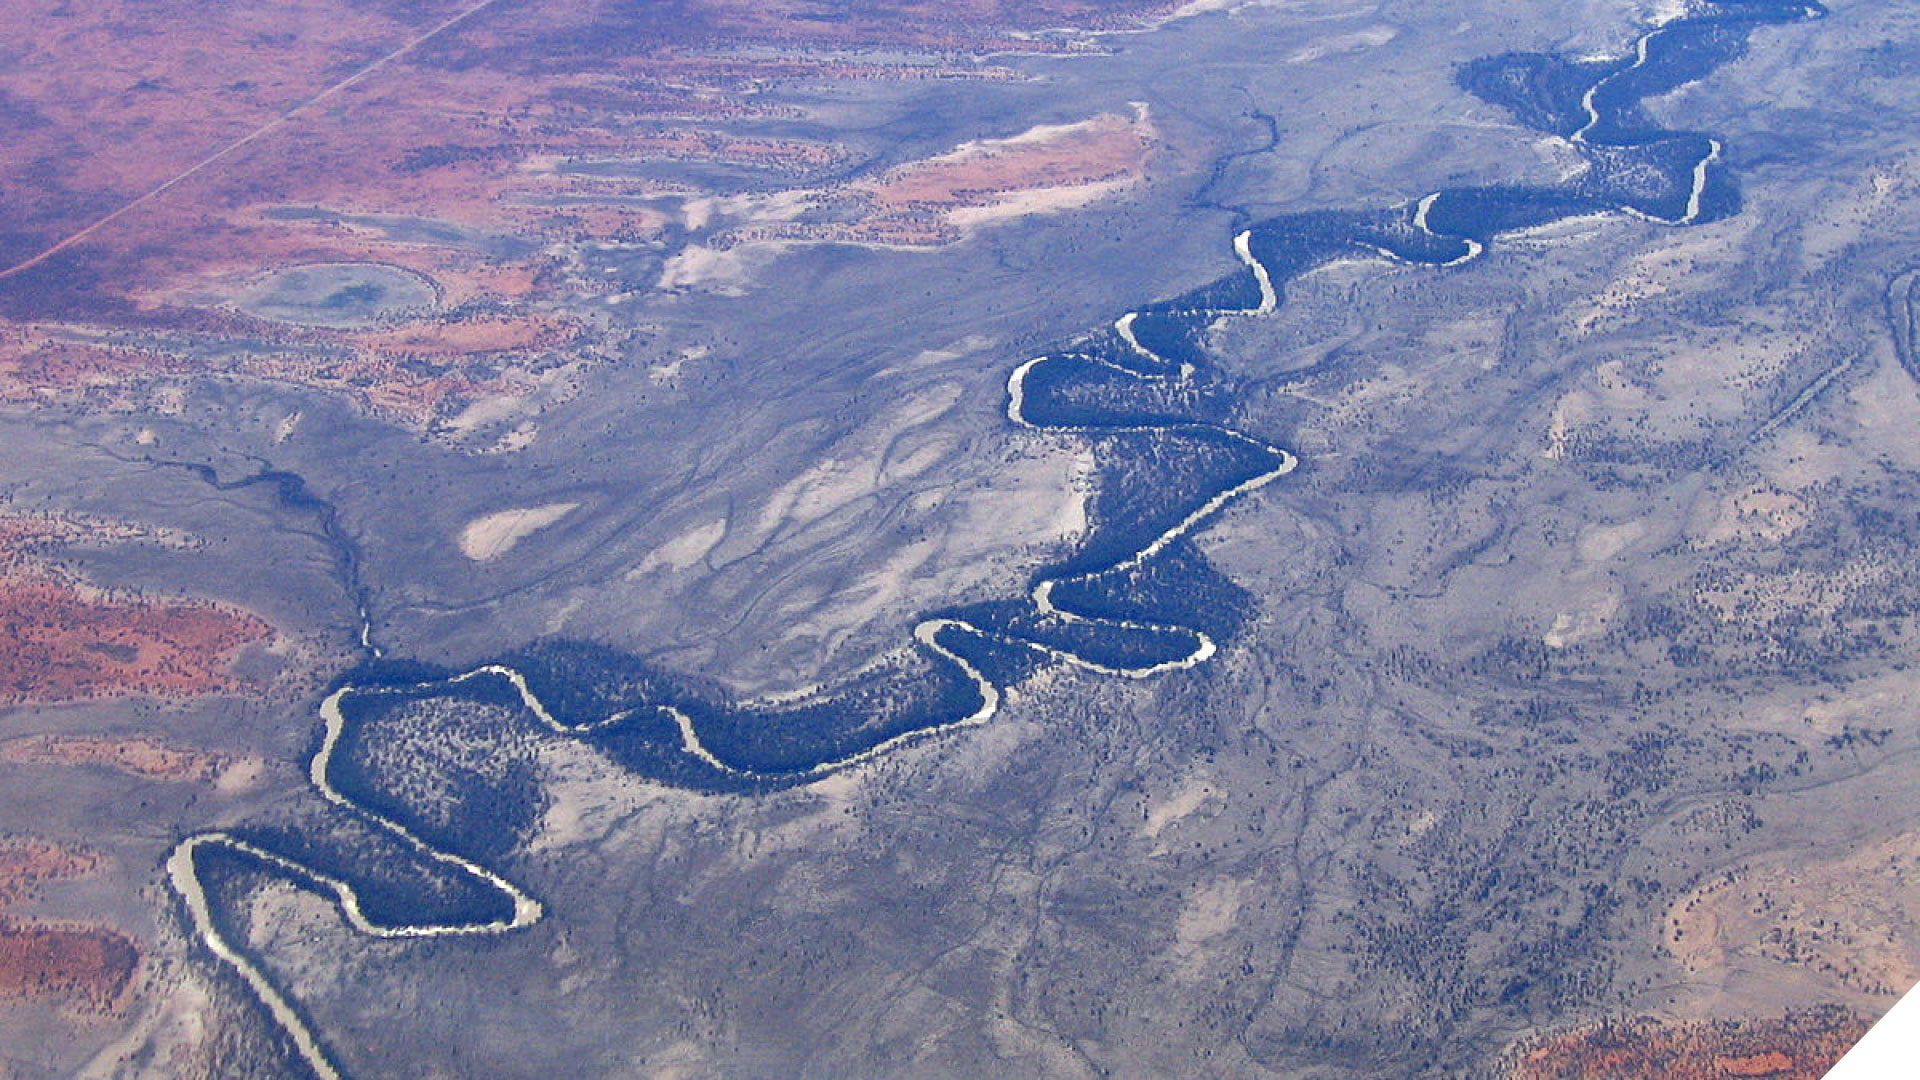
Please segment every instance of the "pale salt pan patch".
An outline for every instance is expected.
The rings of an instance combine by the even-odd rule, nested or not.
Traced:
[[[527,536],[558,521],[580,505],[576,502],[564,502],[497,512],[477,518],[467,524],[460,535],[459,544],[462,554],[474,561],[485,562],[503,555]]]

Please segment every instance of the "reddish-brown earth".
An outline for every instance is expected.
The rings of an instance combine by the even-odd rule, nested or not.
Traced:
[[[86,525],[75,520],[29,515],[0,515],[0,706],[70,701],[135,694],[187,696],[245,688],[230,666],[244,647],[271,639],[274,631],[264,620],[238,609],[197,600],[159,599],[131,593],[98,589],[76,580],[36,554],[36,547],[88,538]],[[96,540],[122,538],[125,527],[102,526]]]
[[[0,1004],[30,1000],[50,1000],[71,1010],[95,1013],[110,1011],[118,1006],[138,967],[140,952],[132,940],[112,929],[101,925],[57,924],[34,920],[17,920],[0,915]],[[0,837],[0,908],[33,900],[44,882],[83,877],[96,872],[103,863],[98,855],[31,838]]]
[[[962,236],[969,225],[1059,206],[1078,206],[1142,178],[1156,143],[1155,132],[1143,113],[1132,117],[1106,113],[1079,123],[1041,127],[1011,138],[975,142],[939,156],[899,166],[872,181],[851,185],[850,193],[867,204],[867,216],[855,228],[885,231],[923,227],[948,240]]]
[[[166,696],[189,696],[237,688],[241,684],[230,672],[231,662],[245,645],[271,637],[271,629],[260,619],[237,610],[194,601],[167,601],[99,591],[55,581],[15,581],[5,582],[0,598],[0,705],[69,701],[136,693]]]
[[[1041,127],[1015,137],[973,143],[937,157],[904,165],[856,188],[868,194],[876,205],[895,210],[919,207],[983,206],[995,202],[1002,192],[1054,187],[1068,187],[1139,176],[1153,143],[1152,131],[1144,118],[1105,114],[1076,124]]]
[[[747,209],[746,223],[726,231],[718,245],[763,241],[848,243],[905,248],[929,248],[962,241],[976,228],[1027,215],[1075,209],[1117,193],[1145,178],[1159,138],[1143,109],[1132,116],[1106,113],[1075,123],[1040,126],[1014,136],[970,142],[943,154],[904,163],[875,177],[814,189],[783,193],[770,200],[763,221]],[[796,193],[812,208],[831,208],[828,222],[795,220],[790,211]]]
[[[105,927],[73,927],[37,924],[17,924],[0,917],[0,1000],[53,999],[71,1008],[89,1012],[106,1012],[116,1005],[132,979],[139,962],[139,952],[130,939]]]
[[[0,761],[30,765],[91,766],[107,768],[142,779],[181,782],[210,782],[233,763],[227,755],[173,747],[151,737],[126,737],[37,735],[0,742]]]
[[[1862,992],[1892,998],[1920,980],[1920,944],[1913,929],[1912,912],[1920,909],[1920,834],[1910,830],[1847,849],[1822,850],[1741,867],[1709,880],[1675,902],[1668,913],[1666,945],[1689,973],[1708,984],[1735,968],[1766,971],[1801,982],[1809,979],[1835,995]]]
[[[1775,1018],[1707,1021],[1664,1021],[1647,1018],[1610,1021],[1587,1028],[1531,1039],[1512,1053],[1508,1080],[1729,1080],[1762,1077],[1772,1080],[1817,1080],[1867,1031],[1866,1019],[1841,1009],[1816,1009]]]
[[[849,148],[742,128],[790,112],[768,89],[799,81],[1008,76],[979,60],[995,52],[1079,49],[1084,41],[1032,31],[1129,25],[1172,6],[1158,0],[860,4],[827,21],[796,0],[698,0],[685,4],[300,1],[244,10],[172,0],[68,5],[60,0],[0,0],[0,23],[24,29],[0,74],[0,204],[14,210],[0,234],[0,402],[130,407],[148,380],[216,375],[282,381],[337,393],[419,428],[476,400],[525,396],[535,375],[561,361],[609,355],[614,344],[551,301],[595,295],[606,286],[570,274],[567,244],[653,239],[670,221],[650,200],[675,189],[626,177],[628,164],[695,160],[753,169],[799,188],[850,165]],[[1132,136],[1090,129],[1086,142],[1049,155],[1035,151],[940,158],[845,193],[871,211],[825,239],[917,245],[950,242],[959,233],[946,209],[994,206],[990,192],[1105,182],[1140,152]],[[442,307],[424,317],[460,327],[447,338],[416,330],[404,349],[382,334],[296,329],[239,316],[235,298],[268,270],[316,262],[377,262],[414,271],[437,283]],[[544,313],[533,336],[521,325],[536,304]]]
[[[0,837],[0,910],[36,896],[40,885],[45,882],[83,877],[98,871],[102,865],[101,857],[93,852],[66,847],[32,837]]]
[[[323,346],[339,345],[340,352],[239,353],[195,358],[192,341],[134,345],[102,340],[75,340],[63,328],[38,325],[8,328],[12,334],[0,333],[0,402],[57,402],[125,411],[141,403],[157,383],[221,374],[302,385],[334,392],[362,404],[367,410],[419,427],[476,399],[526,394],[535,386],[534,369],[516,365],[518,342],[542,338],[541,328],[516,325],[514,320],[440,324],[390,335],[314,331],[285,335]],[[430,355],[435,363],[426,367],[406,363],[408,358]],[[8,337],[17,345],[10,353],[2,341]],[[499,341],[486,341],[488,332],[500,335]]]

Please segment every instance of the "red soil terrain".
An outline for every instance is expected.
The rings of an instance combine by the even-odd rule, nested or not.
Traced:
[[[1850,1012],[1829,1007],[1764,1019],[1672,1022],[1645,1018],[1609,1021],[1589,1028],[1532,1039],[1514,1052],[1508,1080],[1737,1080],[1756,1077],[1771,1080],[1818,1080],[1866,1032],[1870,1022]]]
[[[578,329],[546,318],[477,317],[410,328],[362,332],[273,326],[244,335],[287,345],[287,351],[202,353],[196,345],[221,343],[216,336],[203,334],[135,344],[100,335],[76,337],[69,327],[44,323],[0,325],[0,404],[58,402],[129,411],[141,402],[140,390],[156,382],[223,374],[291,383],[333,392],[417,428],[474,399],[528,394],[537,384],[537,370],[522,363],[528,349],[548,356],[576,338]]]
[[[614,355],[602,331],[561,303],[607,289],[571,266],[568,244],[655,239],[670,221],[652,201],[668,189],[630,178],[632,163],[687,160],[747,168],[801,187],[849,167],[849,148],[752,129],[756,121],[793,114],[776,91],[787,83],[1006,75],[981,61],[994,53],[1084,48],[1069,31],[1129,25],[1172,7],[1163,0],[1041,0],[1026,3],[878,0],[824,10],[807,0],[691,0],[687,3],[314,0],[215,6],[184,0],[0,1],[12,48],[0,76],[0,306],[0,402],[123,404],[130,383],[211,373],[287,382],[348,395],[370,410],[419,427],[476,400],[527,395],[537,375],[566,360]],[[950,242],[957,232],[937,207],[987,207],[992,190],[1106,180],[1134,150],[1100,130],[1042,160],[1027,151],[903,170],[848,194],[873,212],[833,238],[919,244]],[[402,317],[455,327],[450,336],[293,327],[243,316],[236,300],[269,270],[321,262],[375,262],[415,271],[438,285],[438,309]]]
[[[900,166],[870,181],[849,185],[849,195],[866,203],[866,213],[849,228],[856,237],[885,238],[931,234],[943,243],[960,238],[970,224],[1020,214],[1032,208],[1080,205],[1113,188],[1140,180],[1157,141],[1143,111],[1132,118],[1107,113],[1076,124],[1044,126],[1011,138],[974,142],[949,153]],[[901,242],[915,247],[927,242],[909,239]]]
[[[0,1000],[54,999],[70,1007],[87,1012],[108,1012],[116,1005],[135,973],[141,956],[131,940],[111,930],[99,927],[68,927],[31,924],[18,925],[0,918]]]
[[[923,206],[981,206],[993,200],[996,191],[1081,185],[1136,176],[1153,141],[1143,118],[1106,114],[1081,123],[1038,128],[1017,137],[970,144],[945,155],[904,165],[856,188],[868,194],[875,203],[895,210]]]
[[[8,581],[0,598],[0,682],[0,705],[65,701],[139,693],[166,696],[190,696],[235,688],[238,684],[228,669],[241,646],[270,637],[271,629],[254,616],[204,603],[158,601],[86,590],[61,582]]]
[[[0,514],[0,706],[60,702],[135,694],[189,696],[245,688],[230,666],[243,647],[273,638],[273,629],[255,615],[233,608],[196,600],[162,600],[129,593],[100,590],[75,580],[32,552],[35,546],[86,538],[86,526],[72,519]],[[111,526],[101,529],[107,539],[126,531]]]
[[[138,967],[141,954],[132,940],[108,927],[96,925],[65,925],[0,916],[0,1004],[32,1000],[51,1001],[77,1013],[110,1013],[120,1005]],[[34,839],[12,837],[0,839],[0,909],[35,898],[41,883],[87,876],[103,865],[100,856]]]
[[[93,852],[64,847],[43,840],[21,837],[0,837],[0,910],[35,896],[43,882],[83,877],[98,871],[103,864],[100,856]]]
[[[106,768],[141,779],[180,782],[210,782],[234,763],[228,755],[173,747],[152,738],[129,737],[38,735],[0,742],[0,761],[27,765],[86,766]]]

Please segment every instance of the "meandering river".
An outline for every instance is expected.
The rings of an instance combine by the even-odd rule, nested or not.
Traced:
[[[1500,234],[1580,214],[1618,212],[1672,227],[1699,224],[1738,209],[1715,138],[1657,128],[1639,111],[1640,100],[1699,78],[1739,53],[1751,28],[1820,15],[1818,8],[1769,0],[1733,0],[1647,31],[1627,56],[1606,63],[1533,53],[1489,58],[1462,71],[1464,87],[1511,110],[1521,123],[1563,138],[1589,160],[1586,172],[1558,188],[1487,187],[1440,190],[1391,208],[1287,215],[1240,231],[1230,241],[1237,269],[1189,295],[1120,314],[1107,329],[1014,366],[1006,382],[1006,419],[1017,428],[1099,443],[1109,455],[1105,471],[1139,465],[1112,457],[1142,447],[1185,471],[1159,484],[1160,494],[1095,502],[1096,526],[1075,556],[1032,581],[1023,598],[979,610],[931,614],[911,629],[920,664],[776,706],[730,703],[677,688],[670,677],[625,673],[623,685],[641,687],[629,700],[557,707],[555,693],[596,703],[557,682],[594,680],[593,657],[545,667],[504,660],[459,673],[400,674],[376,662],[336,687],[320,704],[321,738],[307,770],[313,789],[335,812],[352,816],[421,861],[500,900],[485,918],[396,920],[369,916],[363,885],[238,830],[191,835],[171,851],[166,872],[196,938],[213,961],[240,977],[307,1070],[327,1079],[342,1075],[333,1053],[258,958],[224,931],[205,877],[209,855],[238,859],[328,898],[356,932],[389,939],[507,934],[542,920],[546,909],[524,887],[391,810],[376,809],[342,774],[341,757],[358,721],[354,707],[496,687],[548,735],[585,741],[657,779],[715,790],[750,791],[810,781],[921,741],[992,721],[1008,684],[1041,664],[1061,663],[1139,680],[1206,663],[1227,643],[1195,617],[1212,585],[1177,548],[1224,509],[1287,476],[1300,464],[1296,455],[1262,437],[1180,409],[1208,368],[1204,335],[1221,320],[1263,318],[1282,308],[1287,281],[1337,258],[1382,257],[1447,271],[1486,255]],[[1902,356],[1911,363],[1911,281],[1901,282],[1898,308],[1907,320]],[[796,734],[777,752],[756,749],[754,732]],[[614,753],[637,742],[648,754]]]

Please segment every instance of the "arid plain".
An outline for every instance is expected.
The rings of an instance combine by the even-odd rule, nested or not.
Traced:
[[[1815,1076],[1920,974],[1920,17],[1881,0],[1740,28],[1711,62],[1621,108],[1649,130],[1709,133],[1715,213],[1642,212],[1630,196],[1486,233],[1471,259],[1407,257],[1472,191],[1659,191],[1659,169],[1472,89],[1485,58],[1544,56],[1531,92],[1634,52],[1663,23],[1745,10],[1593,1],[1492,10],[1424,4],[5,4],[23,29],[0,62],[0,1076]],[[323,699],[587,643],[623,658],[572,691],[643,711],[637,687],[673,686],[685,747],[793,702],[886,702],[949,656],[993,686],[986,720],[729,787],[536,722],[503,692],[388,693],[323,735]],[[1024,423],[1012,375],[1236,272],[1272,285],[1243,231],[1309,211],[1385,212],[1402,239],[1317,260],[1281,284],[1214,304],[1185,346],[1203,361],[1119,424]],[[1071,616],[1008,615],[991,657],[927,621],[983,626],[1011,598],[1148,516],[1212,491],[1198,431],[1228,430],[1297,455],[1297,467],[1211,511],[1175,544],[1180,581],[1203,581],[1223,613],[1208,623],[1144,564],[1109,631],[1198,624],[1217,650],[1190,664],[1095,663]],[[357,930],[327,881],[376,883],[421,910],[468,901],[385,821],[523,889],[542,916],[508,932],[380,937]],[[190,837],[240,837],[183,892],[178,854]]]

